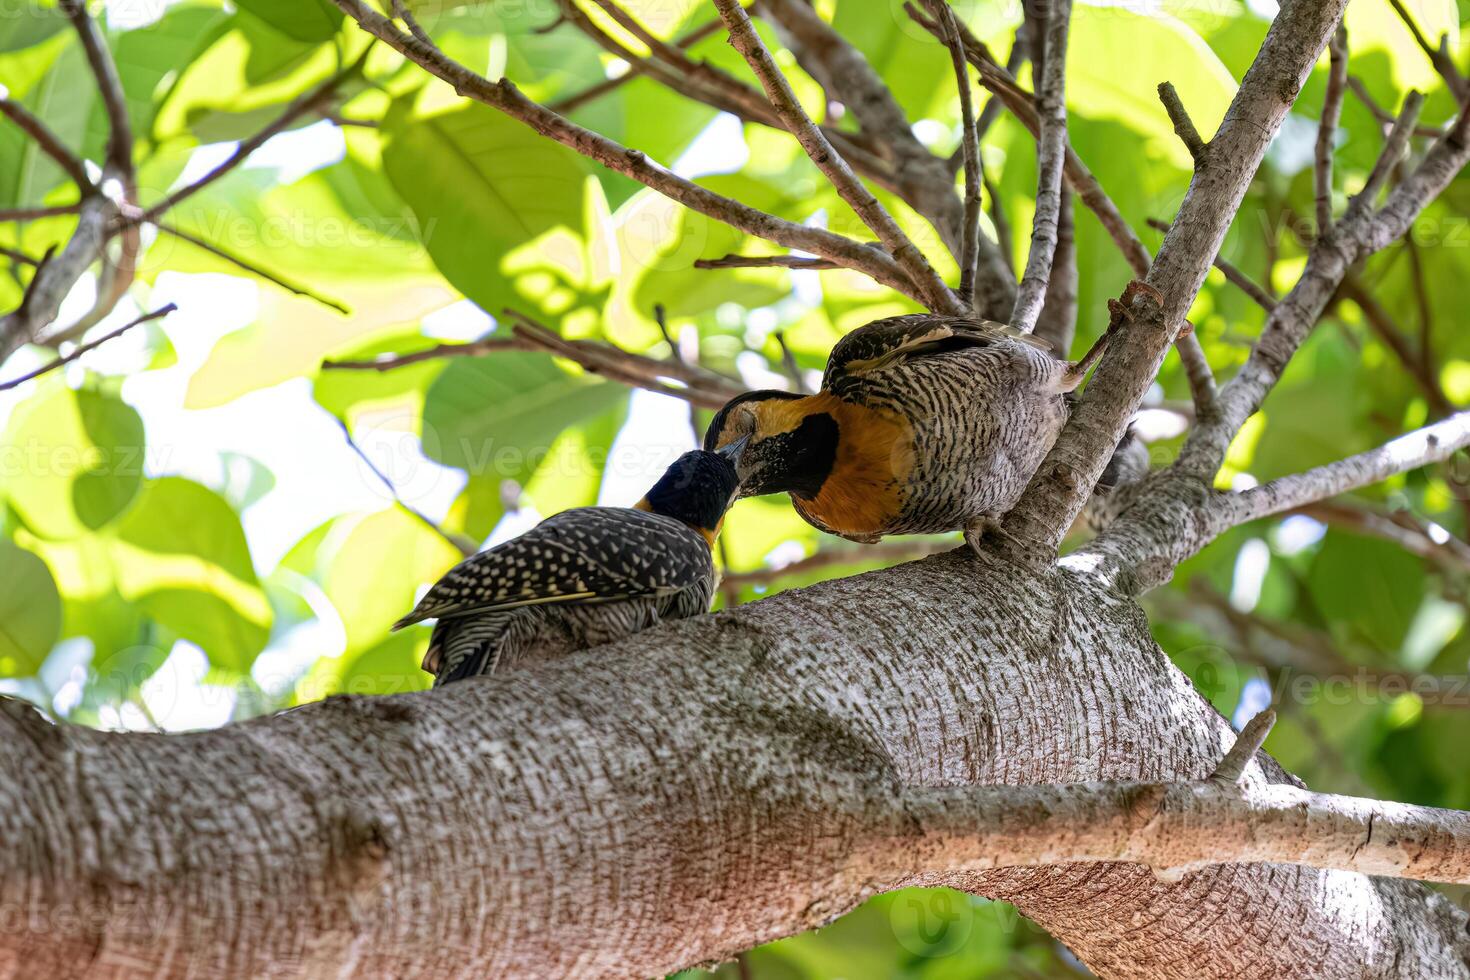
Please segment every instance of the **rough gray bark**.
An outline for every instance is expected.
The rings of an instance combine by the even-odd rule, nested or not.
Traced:
[[[1140,865],[1096,864],[955,873],[932,838],[893,824],[893,801],[905,788],[1105,780],[1168,780],[1209,775],[1233,735],[1156,645],[1139,608],[1071,571],[1038,571],[963,550],[666,627],[559,663],[421,694],[376,699],[340,698],[217,731],[181,736],[117,735],[50,725],[15,702],[0,710],[0,836],[0,901],[12,916],[0,938],[0,975],[106,976],[127,968],[155,975],[646,976],[713,959],[836,917],[876,890],[907,884],[949,884],[1014,902],[1103,975],[1118,977],[1299,977],[1422,977],[1470,977],[1464,915],[1418,884],[1286,865],[1224,865],[1164,883]],[[886,868],[871,868],[875,827],[885,835]],[[903,605],[903,622],[870,613]]]

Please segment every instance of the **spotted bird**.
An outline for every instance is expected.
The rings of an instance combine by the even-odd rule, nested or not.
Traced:
[[[719,452],[695,451],[682,455],[634,507],[589,507],[572,509],[550,517],[525,534],[470,557],[449,571],[393,629],[397,630],[425,619],[438,618],[422,668],[435,675],[435,686],[494,671],[521,662],[563,654],[620,639],[669,619],[687,618],[708,611],[716,581],[711,549],[739,486],[734,462],[744,444],[737,440]]]
[[[1103,349],[1101,342],[1078,363],[1054,358],[1044,343],[1001,323],[965,317],[914,313],[875,321],[848,334],[832,349],[819,393],[806,396],[778,390],[751,391],[735,397],[717,413],[704,438],[708,451],[740,441],[741,496],[788,492],[799,514],[818,529],[870,543],[890,534],[939,533],[962,529],[970,536],[988,531],[1014,505],[1069,417],[1069,397]]]

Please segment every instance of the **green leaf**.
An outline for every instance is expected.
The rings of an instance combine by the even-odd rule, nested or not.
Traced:
[[[515,297],[499,268],[503,254],[556,228],[581,232],[584,168],[577,155],[488,107],[473,105],[454,111],[423,117],[410,116],[406,102],[398,103],[384,126],[390,140],[383,154],[384,169],[396,190],[417,216],[422,239],[439,270],[461,292],[487,310],[498,311]]]
[[[244,673],[267,642],[273,616],[256,574],[238,517],[225,500],[200,484],[173,476],[148,484],[138,502],[116,530],[112,550],[120,590],[124,597],[141,605],[157,622],[203,648],[215,667]]]
[[[90,391],[72,392],[57,376],[42,382],[34,395],[15,408],[5,434],[5,444],[12,449],[7,465],[0,468],[0,488],[29,528],[44,538],[70,539],[107,525],[136,497],[142,476],[144,441],[143,423],[134,409],[114,397]]]
[[[569,373],[545,355],[525,352],[504,352],[481,358],[456,360],[433,383],[426,394],[422,437],[424,453],[432,459],[477,474],[489,473],[520,480],[547,454],[558,435],[568,427],[622,404],[627,397],[627,388]]]
[[[321,42],[329,39],[336,34],[344,18],[343,13],[335,6],[322,0],[237,0],[238,7],[260,18],[278,31],[296,40],[306,42]]]
[[[8,540],[0,539],[0,676],[29,676],[37,671],[60,635],[61,619],[61,603],[56,585],[46,564],[40,557],[16,546]]]
[[[1310,591],[1323,615],[1336,630],[1366,639],[1379,649],[1391,653],[1399,651],[1424,595],[1425,575],[1421,562],[1389,542],[1329,531],[1312,563],[1308,578]]]
[[[1228,70],[1203,39],[1184,22],[1162,13],[1151,16],[1117,6],[1077,5],[1073,11],[1067,54],[1067,99],[1070,111],[1095,119],[1113,121],[1151,139],[1151,148],[1185,170],[1192,164],[1155,92],[1159,83],[1172,81],[1200,132],[1207,140],[1217,129],[1237,87]]]
[[[389,626],[413,607],[416,592],[421,585],[432,584],[464,556],[453,546],[413,516],[396,507],[371,514],[338,519],[319,547],[317,561],[322,569],[321,586],[337,610],[347,636],[346,654],[354,655],[378,645],[387,638]]]

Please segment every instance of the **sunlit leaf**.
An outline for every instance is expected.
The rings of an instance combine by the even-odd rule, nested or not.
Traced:
[[[0,538],[0,677],[29,675],[36,671],[59,636],[61,621],[61,603],[55,583],[43,559]]]

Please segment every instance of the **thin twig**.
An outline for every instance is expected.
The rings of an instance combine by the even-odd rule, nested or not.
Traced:
[[[555,102],[548,103],[547,107],[554,112],[565,115],[615,90],[638,76],[639,72],[634,69],[623,74],[596,84],[582,91]],[[717,18],[693,30],[674,42],[676,47],[687,50],[722,27],[722,21]]]
[[[347,370],[384,372],[436,359],[463,357],[475,357],[506,350],[529,350],[530,346],[515,338],[494,337],[471,342],[438,344],[423,350],[400,354],[383,354],[368,360],[323,360],[319,367],[324,370]]]
[[[448,57],[444,52],[398,30],[391,22],[359,0],[333,0],[334,4],[355,20],[363,30],[381,39],[409,59],[456,88],[459,93],[498,110],[562,144],[694,210],[746,232],[784,246],[820,255],[862,272],[893,289],[918,299],[915,289],[891,256],[843,236],[790,222],[715,193],[648,161],[642,152],[628,148],[580,126],[526,98],[507,78],[494,83]]]
[[[82,203],[78,202],[73,204],[24,208],[0,209],[0,222],[37,220],[52,217],[77,214],[82,208]]]
[[[100,346],[120,336],[129,330],[141,324],[164,316],[177,309],[176,304],[170,303],[157,310],[139,317],[91,342],[81,345],[71,352],[48,363],[22,376],[0,384],[0,391],[9,390],[74,361]]]
[[[976,287],[978,268],[983,174],[981,164],[978,129],[974,115],[968,67],[956,17],[948,2],[937,4],[939,16],[946,29],[945,41],[950,53],[961,110],[961,146],[964,174],[964,196],[965,212],[960,263],[961,276],[958,292],[961,300],[977,310],[981,302]]]
[[[990,201],[989,213],[996,233],[996,238],[1008,269],[1014,274],[1014,239],[1012,229],[998,186],[987,177],[984,182],[985,189]]]
[[[1443,416],[1452,414],[1455,410],[1436,374],[1426,362],[1421,352],[1417,352],[1411,347],[1406,333],[1399,325],[1391,313],[1375,298],[1357,275],[1350,273],[1344,277],[1339,289],[1340,295],[1358,307],[1368,328],[1392,353],[1423,393],[1435,415]]]
[[[430,36],[423,29],[412,12],[402,0],[392,0],[392,7],[394,16],[403,21],[412,35],[424,44],[433,44]]]
[[[1208,149],[1208,145],[1198,132],[1172,83],[1167,81],[1159,84],[1157,88],[1158,95],[1167,112],[1176,133],[1191,155],[1196,167],[1204,163]]]
[[[1238,734],[1235,742],[1217,766],[1210,778],[1224,783],[1239,783],[1242,779],[1246,768],[1260,749],[1276,721],[1276,712],[1271,708],[1266,708],[1251,718]]]
[[[1385,131],[1395,123],[1396,117],[1376,101],[1360,78],[1350,75],[1347,80],[1348,87],[1377,120]],[[1415,125],[1414,136],[1437,139],[1443,136],[1446,131],[1441,127]]]
[[[107,151],[108,164],[129,179],[133,172],[132,154],[133,148],[133,136],[123,88],[111,53],[95,22],[87,13],[83,0],[61,0],[59,6],[73,24],[80,38],[88,63],[95,78],[109,121],[109,137]]]
[[[446,541],[466,558],[478,552],[477,546],[469,539],[446,530],[422,512],[403,501],[392,481],[373,461],[354,439],[347,423],[333,413],[331,416],[340,429],[347,444],[364,464],[377,478],[389,492],[396,505]]]
[[[811,387],[807,383],[804,375],[794,355],[787,342],[783,331],[774,331],[774,336],[781,351],[783,368],[794,386],[794,390],[804,394],[812,394]]]
[[[875,234],[905,273],[931,310],[946,313],[963,313],[966,308],[939,277],[925,257],[861,181],[799,104],[788,82],[761,40],[739,0],[715,0],[715,5],[730,32],[730,43],[743,55],[760,82],[778,116],[843,199]]]
[[[81,159],[64,146],[56,135],[38,118],[19,102],[8,98],[0,98],[0,111],[32,138],[43,151],[62,167],[84,196],[93,190],[93,184]]]
[[[786,255],[760,256],[732,255],[714,259],[698,259],[692,264],[696,269],[753,268],[774,267],[804,270],[826,270],[842,268],[839,264],[827,259]]]
[[[1422,32],[1412,15],[1399,0],[1389,0],[1390,4],[1411,33],[1415,41],[1425,53],[1433,66],[1443,79],[1458,103],[1465,105],[1467,101],[1467,85],[1466,80],[1450,57],[1444,46],[1431,44]]]
[[[41,261],[19,250],[4,246],[0,246],[0,254],[14,263],[22,265],[38,266]]]
[[[1346,29],[1340,25],[1330,45],[1330,69],[1315,146],[1314,186],[1318,235],[1324,234],[1332,226],[1332,196],[1334,143],[1346,86],[1348,55]]]
[[[1038,177],[1037,205],[1033,219],[1031,243],[1010,324],[1020,330],[1031,333],[1040,314],[1050,277],[1056,248],[1066,149],[1068,142],[1065,97],[1065,67],[1071,0],[1051,0],[1046,19],[1043,45],[1044,57],[1037,94],[1036,109],[1040,124],[1037,155]]]
[[[161,221],[154,221],[154,225],[162,232],[186,242],[294,294],[313,300],[346,315],[351,315],[351,309],[339,301],[326,297],[307,286],[295,282],[268,271],[202,238]]]
[[[1243,291],[1250,298],[1268,312],[1277,305],[1277,299],[1270,291],[1250,277],[1232,263],[1217,254],[1212,264],[1223,273],[1227,281]],[[1147,222],[1150,227],[1165,233],[1171,228],[1169,223],[1158,219],[1150,218]]]
[[[234,169],[271,138],[289,127],[299,118],[318,109],[347,79],[359,72],[371,50],[370,46],[358,59],[306,93],[293,100],[274,121],[246,140],[242,141],[228,158],[194,182],[173,192],[160,201],[129,219],[130,224],[146,222],[152,223],[183,201],[207,187]]]
[[[1386,140],[1385,144],[1361,190],[1349,202],[1347,214],[1356,215],[1375,206],[1377,197],[1388,177],[1406,150],[1424,100],[1423,92],[1411,91],[1405,97],[1403,107]]]

